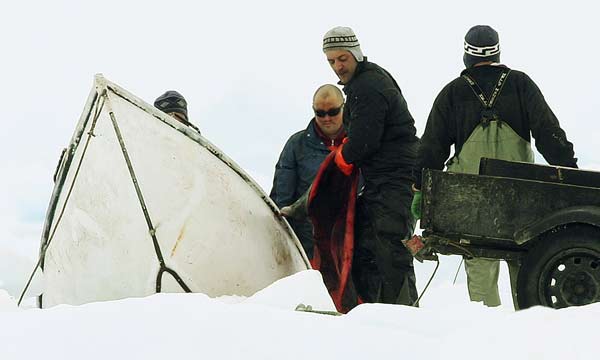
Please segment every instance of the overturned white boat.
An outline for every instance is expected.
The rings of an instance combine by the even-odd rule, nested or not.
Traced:
[[[255,182],[231,160],[193,129],[179,122],[97,74],[95,83],[73,137],[60,162],[43,233],[41,253],[45,287],[40,306],[47,307],[62,303],[73,304],[148,295],[158,292],[201,292],[210,296],[233,295],[249,296],[279,279],[310,267],[302,248],[286,221],[279,217],[275,206]]]

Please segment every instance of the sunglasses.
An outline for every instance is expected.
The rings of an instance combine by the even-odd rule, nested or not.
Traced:
[[[316,116],[319,117],[323,117],[327,116],[327,115],[331,117],[336,116],[339,114],[343,107],[343,103],[340,107],[331,109],[327,111],[318,109],[313,109]]]

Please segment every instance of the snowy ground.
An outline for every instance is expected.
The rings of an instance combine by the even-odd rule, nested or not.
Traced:
[[[375,359],[386,357],[431,359],[594,359],[599,351],[596,343],[600,303],[578,308],[556,310],[537,308],[515,312],[506,307],[491,309],[464,301],[463,287],[439,286],[426,295],[422,308],[374,304],[361,305],[346,315],[338,317],[293,311],[299,303],[310,304],[316,309],[331,310],[333,305],[317,271],[306,271],[279,281],[250,298],[228,297],[213,299],[201,294],[160,294],[148,297],[76,306],[59,306],[49,309],[17,309],[13,299],[0,289],[0,359],[181,359],[186,358],[213,359]]]

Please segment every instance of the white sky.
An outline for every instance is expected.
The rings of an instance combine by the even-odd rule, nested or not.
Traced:
[[[0,59],[0,113],[3,120],[0,143],[0,160],[3,170],[0,182],[0,247],[34,259],[46,208],[53,188],[52,177],[61,149],[67,145],[91,87],[94,73],[99,73],[149,102],[166,90],[177,89],[188,99],[191,121],[199,126],[204,136],[232,157],[269,192],[275,162],[285,141],[294,132],[304,128],[311,115],[310,99],[317,86],[338,80],[328,66],[321,50],[322,35],[333,26],[342,25],[353,27],[368,58],[389,70],[399,83],[417,123],[418,134],[422,134],[429,109],[439,90],[462,71],[462,43],[465,32],[475,24],[489,24],[500,32],[503,63],[527,73],[537,82],[574,145],[582,167],[600,169],[600,161],[595,156],[595,142],[600,134],[597,109],[600,72],[595,63],[600,56],[596,1],[483,2],[467,1],[297,1],[223,1],[207,2],[185,1],[24,1],[4,3],[0,15],[0,30],[4,50]]]

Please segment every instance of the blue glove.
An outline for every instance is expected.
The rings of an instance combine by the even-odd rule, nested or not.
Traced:
[[[422,196],[421,191],[419,190],[415,190],[413,200],[411,206],[411,212],[415,220],[419,220],[421,218]]]

